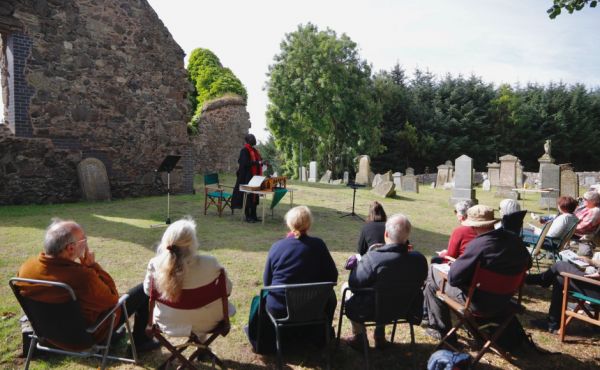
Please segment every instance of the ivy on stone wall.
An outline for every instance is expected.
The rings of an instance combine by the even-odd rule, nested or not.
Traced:
[[[245,87],[229,68],[223,67],[218,57],[211,50],[200,48],[192,50],[187,68],[188,72],[188,78],[194,87],[194,91],[190,95],[190,102],[192,106],[193,116],[187,130],[191,133],[196,133],[198,121],[204,104],[208,101],[230,94],[240,95],[246,102],[247,98],[247,93]]]

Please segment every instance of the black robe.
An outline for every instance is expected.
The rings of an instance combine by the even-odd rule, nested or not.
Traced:
[[[233,192],[232,201],[232,209],[241,209],[243,206],[243,193],[239,191],[239,184],[248,184],[252,177],[253,177],[251,167],[256,166],[258,174],[260,164],[256,161],[253,163],[251,159],[249,151],[244,147],[240,150],[240,153],[238,161],[239,167],[236,173],[237,177],[235,185]],[[252,202],[254,199],[254,204],[258,204],[258,196],[250,196],[247,198],[247,202]]]

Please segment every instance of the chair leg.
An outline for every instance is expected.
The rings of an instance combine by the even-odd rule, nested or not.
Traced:
[[[326,321],[324,326],[325,328],[325,341],[326,361],[326,366],[327,370],[330,370],[331,357],[330,344],[330,326]]]
[[[340,343],[341,330],[342,326],[342,320],[344,315],[343,308],[343,301],[342,303],[342,307],[340,310],[338,325],[337,335],[336,340],[336,348],[338,348]]]
[[[28,352],[27,355],[27,357],[25,365],[25,370],[27,370],[29,369],[29,365],[36,347],[37,339],[38,338],[34,336],[30,336],[31,339]]]
[[[113,314],[112,317],[109,327],[108,335],[106,340],[106,344],[103,352],[102,361],[100,369],[104,370],[106,366],[106,362],[108,354],[110,347],[113,331],[116,320],[117,319],[116,314]]]
[[[363,336],[363,345],[365,360],[366,369],[369,370],[370,367],[369,362],[369,357],[368,353],[369,347],[368,338],[368,334],[366,330],[365,331]]]
[[[391,338],[390,342],[393,343],[394,343],[394,339],[397,325],[397,321],[394,321],[394,323],[392,329]]]
[[[277,360],[278,368],[279,369],[281,370],[283,368],[283,364],[281,348],[280,335],[280,329],[278,325],[275,325],[276,341]]]

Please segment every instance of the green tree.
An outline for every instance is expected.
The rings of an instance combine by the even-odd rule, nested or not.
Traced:
[[[567,10],[571,14],[575,11],[582,10],[588,4],[590,8],[596,8],[598,1],[596,0],[553,0],[553,6],[547,10],[550,18],[553,19],[560,15],[563,9]]]
[[[280,46],[281,50],[274,58],[274,63],[269,67],[267,89],[270,102],[267,111],[267,125],[284,159],[283,168],[287,174],[296,174],[301,144],[304,158],[317,160],[326,168],[339,175],[357,154],[375,155],[381,151],[379,124],[381,120],[381,112],[372,87],[371,67],[359,57],[356,44],[344,34],[338,37],[333,30],[319,31],[317,27],[309,23],[286,35]]]
[[[200,115],[203,104],[207,101],[229,94],[235,94],[241,96],[245,101],[247,98],[247,93],[245,88],[241,82],[233,73],[229,68],[224,68],[216,55],[211,50],[200,48],[193,50],[190,56],[188,64],[188,79],[194,85],[194,90],[190,96],[190,102],[194,113],[190,125],[195,126]]]

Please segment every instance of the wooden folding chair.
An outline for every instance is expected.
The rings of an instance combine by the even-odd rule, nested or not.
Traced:
[[[502,333],[517,314],[524,312],[525,308],[521,304],[522,288],[526,274],[526,270],[514,275],[504,275],[482,268],[478,263],[468,293],[467,298],[464,304],[456,301],[445,293],[447,279],[443,280],[441,288],[437,293],[437,297],[446,303],[459,319],[455,326],[443,337],[437,348],[445,345],[458,353],[457,349],[447,341],[462,325],[477,338],[482,340],[484,344],[475,357],[472,363],[474,366],[488,350],[492,350],[510,362],[509,356],[496,342]],[[476,291],[514,297],[507,301],[506,307],[498,309],[493,313],[482,312],[473,307],[472,300]],[[479,325],[479,321],[502,318],[501,322],[490,336],[483,329],[491,326],[491,324]]]
[[[545,255],[541,253],[544,243],[547,239],[546,236],[553,222],[553,220],[546,222],[543,227],[541,232],[535,244],[531,249],[531,255],[533,260],[534,260],[539,273],[540,270],[539,261],[543,259]]]
[[[570,284],[573,279],[575,284],[585,284],[588,286],[595,286],[600,293],[600,281],[580,276],[565,272],[560,272],[564,279],[563,288],[563,297],[561,313],[560,336],[561,342],[565,342],[565,336],[566,328],[573,319],[581,320],[600,327],[600,299],[591,297],[582,292],[571,289]],[[576,305],[573,310],[568,310],[568,301],[575,301]]]
[[[150,312],[149,319],[149,327],[148,334],[156,338],[172,355],[158,368],[165,369],[175,359],[179,360],[182,368],[197,369],[192,362],[198,358],[209,357],[211,360],[213,369],[217,363],[221,368],[225,368],[223,363],[211,350],[209,346],[219,335],[226,336],[230,330],[227,293],[225,272],[222,268],[219,275],[212,283],[193,289],[183,289],[180,298],[178,302],[173,302],[161,299],[159,294],[155,289],[152,279],[151,283],[149,307]],[[153,321],[153,310],[157,302],[173,308],[182,309],[195,309],[203,307],[213,302],[218,299],[222,301],[223,320],[214,328],[206,333],[195,333],[192,331],[186,342],[180,345],[173,345],[165,337],[158,323]],[[187,358],[182,354],[188,347],[196,347],[195,351]],[[210,334],[204,341],[199,338],[199,334]]]

